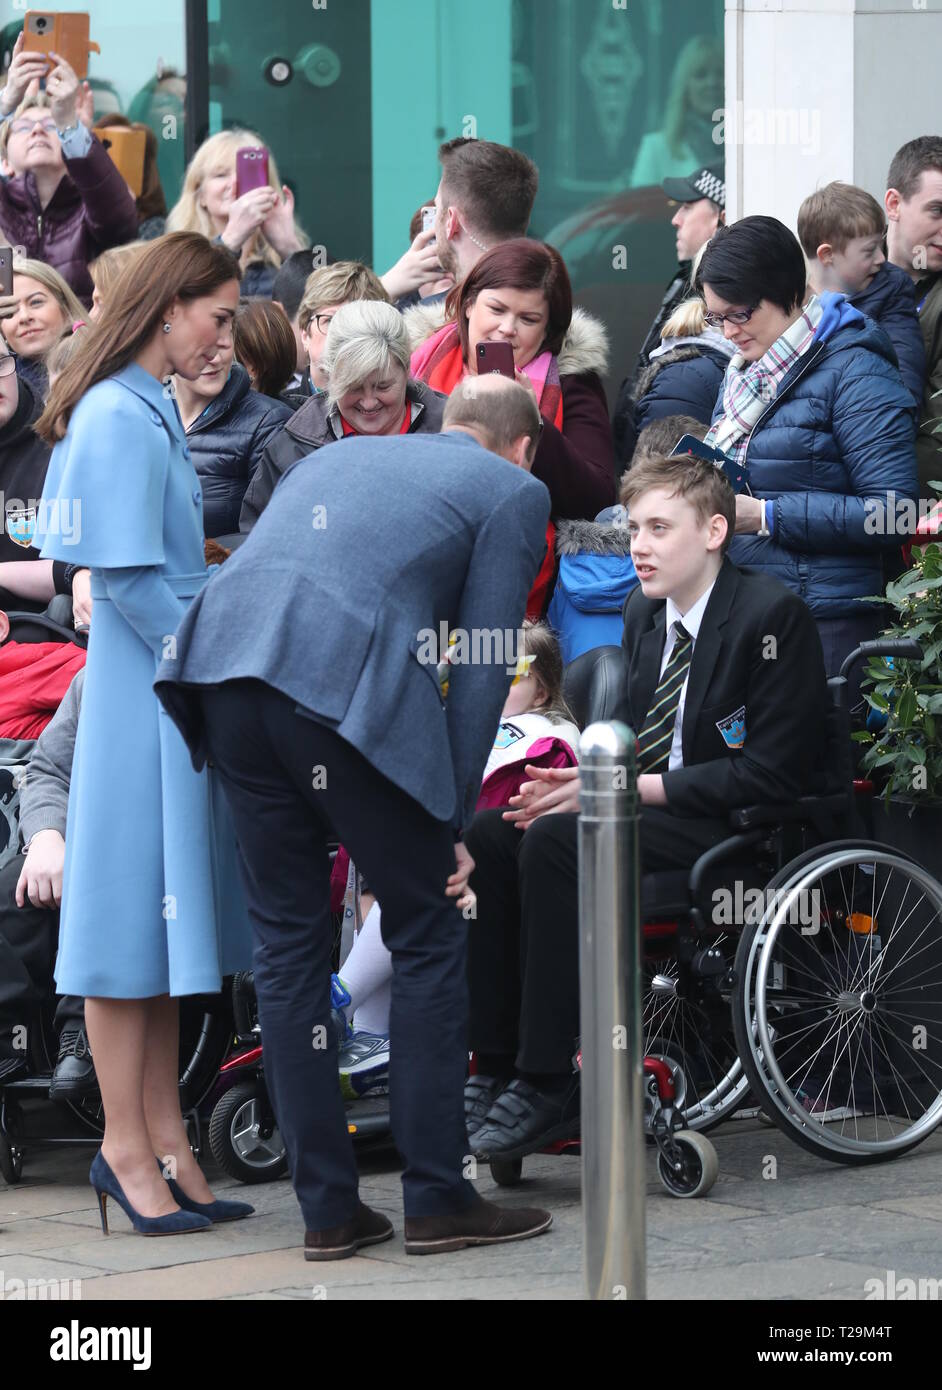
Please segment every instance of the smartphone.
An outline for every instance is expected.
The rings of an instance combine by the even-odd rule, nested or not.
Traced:
[[[257,188],[269,186],[269,154],[267,148],[263,147],[242,147],[237,150],[236,161],[237,197]]]
[[[56,52],[68,62],[80,80],[88,76],[88,58],[90,52],[100,53],[99,45],[89,40],[90,17],[88,12],[65,13],[29,10],[25,13],[23,31],[23,51],[42,53]]]
[[[120,127],[98,127],[95,133],[136,198],[140,197],[143,189],[144,169],[146,146],[146,130]]]
[[[716,449],[693,435],[685,434],[678,442],[672,452],[671,457],[688,454],[712,463],[723,470],[735,493],[751,493],[748,470],[720,450]]]
[[[477,344],[477,367],[478,375],[495,373],[516,381],[516,376],[513,351],[511,344],[505,342],[485,341]]]
[[[426,206],[422,208],[422,228],[423,232],[427,232],[433,228],[435,224],[437,209],[433,206]]]
[[[13,292],[13,248],[8,245],[0,245],[0,296],[10,296]]]

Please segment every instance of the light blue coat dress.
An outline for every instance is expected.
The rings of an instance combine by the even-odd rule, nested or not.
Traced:
[[[75,407],[66,437],[52,451],[34,543],[45,558],[90,566],[93,606],[82,713],[79,721],[70,789],[56,987],[60,993],[96,997],[132,998],[218,992],[222,976],[251,965],[251,932],[238,881],[235,841],[225,801],[211,771],[195,772],[181,735],[152,692],[156,666],[172,651],[175,631],[191,599],[209,579],[203,556],[202,496],[176,405],[153,376],[134,364],[91,388]]]

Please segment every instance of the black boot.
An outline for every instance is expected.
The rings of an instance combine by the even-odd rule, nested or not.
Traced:
[[[76,1100],[97,1089],[97,1080],[85,1028],[83,1024],[75,1026],[66,1026],[61,1033],[58,1057],[49,1088],[50,1098],[56,1100]]]

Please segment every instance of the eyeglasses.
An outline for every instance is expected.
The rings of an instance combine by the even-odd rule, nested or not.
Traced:
[[[731,311],[725,315],[714,312],[707,312],[704,316],[705,325],[712,328],[721,328],[726,320],[737,325],[742,325],[748,322],[759,306],[760,301],[744,309]]]
[[[4,377],[13,374],[16,369],[16,358],[11,354],[5,354],[0,357],[0,377]]]
[[[326,337],[333,315],[331,314],[321,314],[313,316],[313,321],[319,334]]]
[[[46,119],[38,121],[33,121],[22,119],[10,125],[10,134],[28,133],[38,128],[50,133],[55,133],[58,127],[53,119]]]

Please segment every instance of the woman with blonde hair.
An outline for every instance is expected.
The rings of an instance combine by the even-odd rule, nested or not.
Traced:
[[[290,465],[328,443],[358,434],[374,436],[440,431],[445,405],[444,395],[412,377],[410,370],[410,340],[403,317],[390,303],[360,299],[342,305],[332,314],[320,366],[327,380],[327,390],[309,398],[266,447],[244,497],[239,523],[242,533],[251,530],[282,475]]]
[[[717,128],[713,119],[714,113],[724,105],[724,59],[722,43],[709,35],[699,34],[690,38],[678,56],[672,76],[662,129],[644,134],[629,181],[632,187],[660,184],[664,178],[688,176],[692,171],[716,163],[718,148],[713,136]]]
[[[72,330],[74,324],[86,320],[86,310],[69,285],[57,271],[42,261],[16,258],[13,263],[13,295],[0,302],[0,329],[9,347],[16,355],[16,372],[28,381],[36,396],[44,399],[48,387],[46,356],[57,341]]]
[[[231,347],[231,323],[238,300],[238,263],[228,251],[186,232],[152,242],[124,272],[108,314],[82,332],[89,335],[57,380],[35,430],[53,446],[34,541],[44,559],[90,567],[93,606],[83,700],[70,786],[56,981],[59,992],[85,998],[86,1028],[104,1105],[105,1133],[90,1173],[106,1235],[108,1196],[122,1207],[139,1233],[151,1235],[190,1232],[252,1213],[246,1204],[215,1201],[189,1146],[180,1111],[178,995],[219,992],[223,975],[250,964],[250,927],[236,879],[235,846],[224,803],[206,772],[195,773],[180,732],[160,711],[152,686],[157,664],[173,650],[174,634],[190,602],[206,580],[201,493],[175,403],[163,383],[171,374],[193,382],[219,350]]]
[[[706,305],[701,297],[695,295],[681,302],[666,321],[661,331],[661,343],[649,355],[648,365],[640,374],[635,396],[634,425],[629,441],[632,452],[638,435],[650,422],[677,415],[692,417],[709,427],[727,367],[735,349],[722,332],[705,324]]]
[[[167,231],[194,231],[222,244],[239,257],[242,272],[241,291],[244,296],[270,297],[276,271],[286,257],[308,245],[308,238],[294,218],[294,197],[287,185],[281,185],[273,153],[268,151],[269,184],[237,196],[236,157],[239,148],[264,146],[261,136],[244,129],[220,131],[202,143],[187,168],[180,198],[167,217]]]

